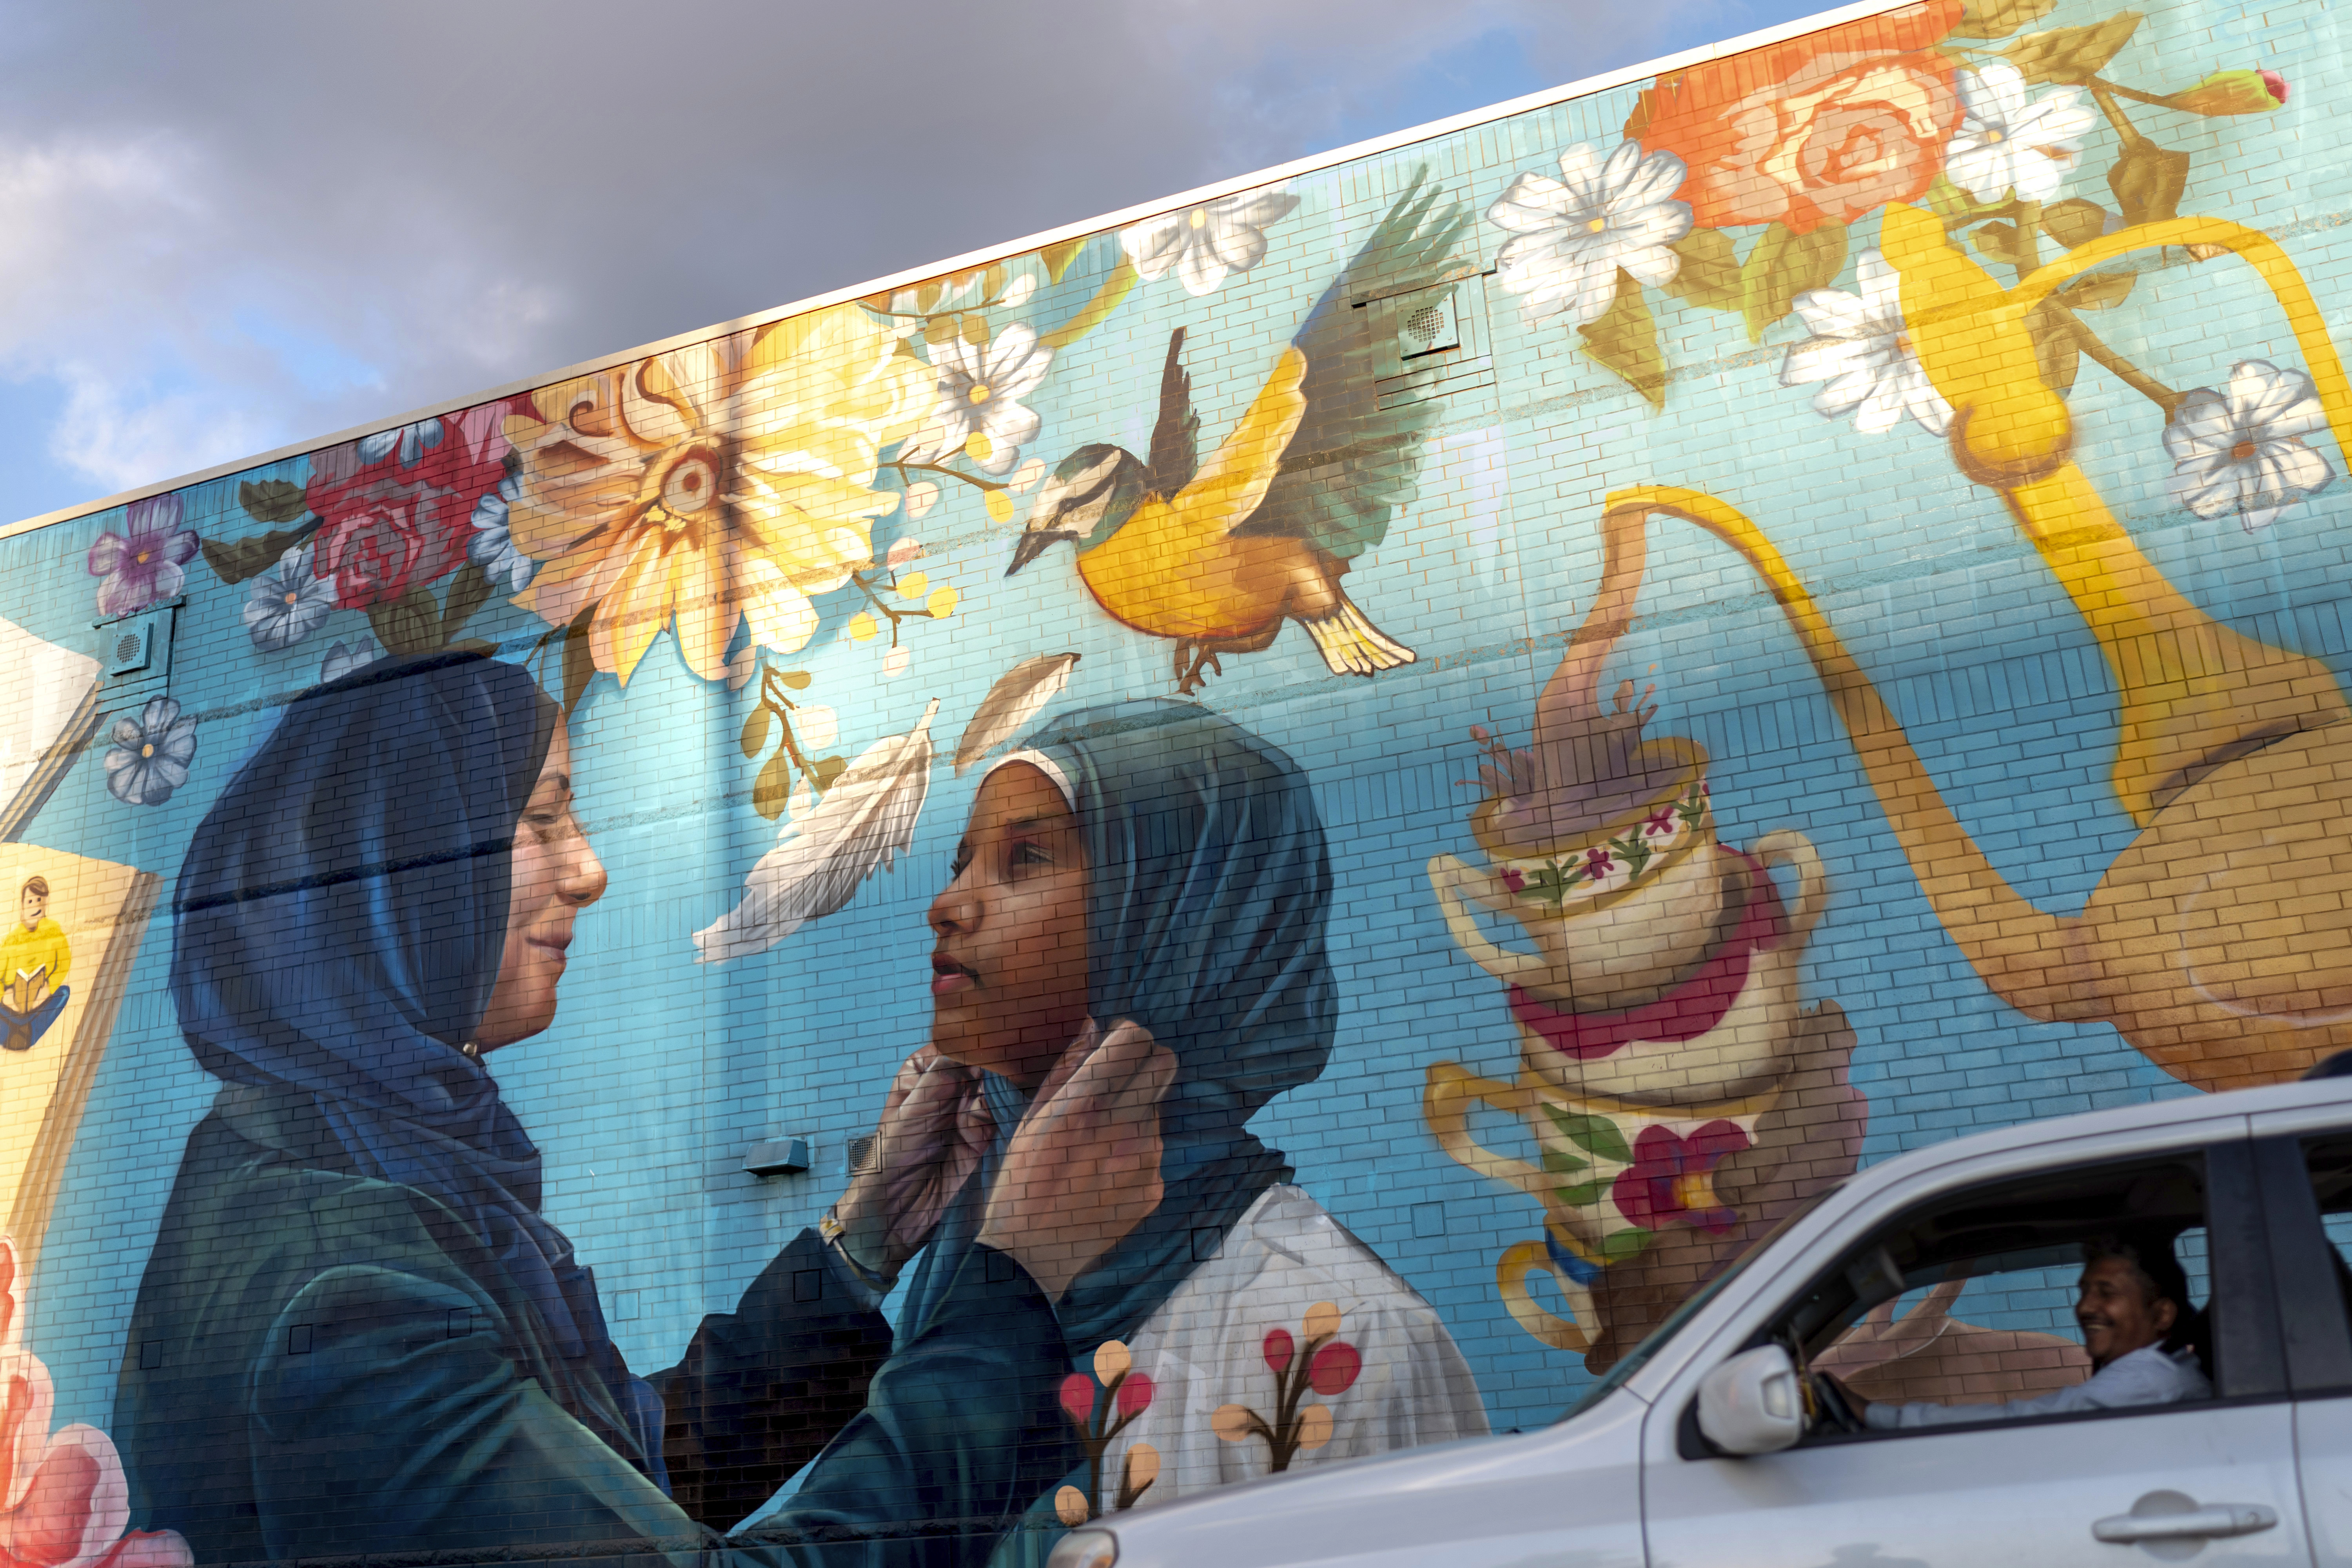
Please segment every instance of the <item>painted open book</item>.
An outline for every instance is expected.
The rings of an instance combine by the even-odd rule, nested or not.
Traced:
[[[0,618],[0,689],[8,692],[8,700],[0,706],[0,842],[16,839],[88,744],[99,723],[100,702],[100,666],[91,657],[48,642]]]
[[[12,1238],[26,1268],[37,1258],[79,1123],[161,886],[161,877],[128,867],[28,845],[0,843],[0,1233]]]

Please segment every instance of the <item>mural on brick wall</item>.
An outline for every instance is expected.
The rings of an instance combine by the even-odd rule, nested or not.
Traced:
[[[17,700],[1,724],[8,1245],[45,1289],[4,1325],[27,1391],[0,1507],[26,1561],[195,1563],[391,1552],[729,1550],[776,1564],[861,1541],[893,1563],[1034,1563],[1066,1526],[1263,1476],[1546,1420],[1796,1206],[1872,1160],[1981,1125],[2290,1078],[2352,1041],[2343,950],[2346,637],[2336,490],[2352,400],[2331,335],[2347,155],[2325,101],[2342,63],[2324,6],[1934,0],[623,363],[0,541],[0,646]],[[1961,1377],[1994,1342],[1959,1284],[1835,1350],[1859,1375],[1932,1342]]]

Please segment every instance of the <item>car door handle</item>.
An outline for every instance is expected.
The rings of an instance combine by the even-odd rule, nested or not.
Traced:
[[[2243,1535],[2273,1528],[2279,1522],[2276,1511],[2268,1506],[2251,1504],[2214,1504],[2172,1513],[2135,1513],[2112,1516],[2095,1521],[2091,1530],[2095,1539],[2105,1542],[2127,1544],[2188,1537],[2204,1538]]]

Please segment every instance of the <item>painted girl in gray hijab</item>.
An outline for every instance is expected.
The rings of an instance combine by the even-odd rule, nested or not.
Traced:
[[[983,776],[949,886],[932,904],[933,1038],[898,1075],[879,1131],[880,1152],[825,1226],[843,1268],[879,1295],[925,1245],[898,1330],[902,1340],[948,1310],[976,1253],[1015,1258],[1051,1302],[1071,1372],[1061,1382],[1062,1475],[1030,1511],[1066,1523],[1235,1480],[1487,1430],[1473,1376],[1432,1308],[1296,1184],[1287,1160],[1247,1131],[1246,1121],[1277,1094],[1313,1080],[1329,1059],[1338,1008],[1325,940],[1331,881],[1322,828],[1304,771],[1236,724],[1191,704],[1152,700],[1081,710]],[[1084,1061],[1141,1050],[1171,1059],[1157,1110],[1158,1170],[1080,1184],[1037,1181],[1021,1146],[1046,1134],[1065,1081]],[[1103,1225],[1096,1209],[1136,1208],[1155,1184],[1158,1197],[1141,1220]],[[806,1487],[784,1516],[808,1521]]]

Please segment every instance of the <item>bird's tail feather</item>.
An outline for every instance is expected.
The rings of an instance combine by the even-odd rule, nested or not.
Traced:
[[[1368,620],[1353,603],[1341,594],[1337,608],[1324,617],[1300,620],[1302,626],[1312,638],[1333,673],[1370,676],[1382,669],[1415,661],[1415,652],[1382,633]]]

